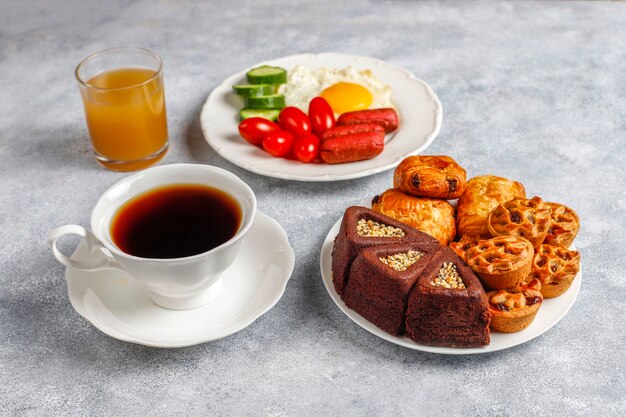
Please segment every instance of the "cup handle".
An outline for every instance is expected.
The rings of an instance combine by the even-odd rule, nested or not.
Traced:
[[[53,229],[48,234],[48,243],[50,244],[53,254],[58,261],[65,266],[87,271],[93,271],[105,269],[118,269],[123,270],[119,263],[113,259],[104,246],[96,237],[92,232],[78,225],[66,225]],[[98,248],[104,256],[98,259],[84,261],[74,260],[69,258],[59,251],[56,244],[59,239],[67,234],[74,234],[82,237],[86,243],[90,253],[94,253]]]

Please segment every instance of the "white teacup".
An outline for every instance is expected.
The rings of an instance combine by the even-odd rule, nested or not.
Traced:
[[[123,179],[108,189],[98,201],[91,215],[91,231],[77,225],[64,225],[49,232],[48,241],[57,260],[68,267],[89,271],[105,269],[120,269],[125,271],[144,286],[154,302],[166,308],[180,310],[196,308],[209,302],[219,294],[222,286],[222,274],[234,261],[241,247],[245,235],[251,227],[256,211],[256,198],[251,188],[234,174],[213,166],[190,164],[170,164],[151,168]],[[242,217],[239,229],[232,238],[207,252],[182,258],[164,259],[142,258],[125,253],[114,244],[110,233],[112,218],[117,211],[125,202],[153,188],[173,184],[200,184],[218,188],[232,196],[240,205]],[[101,251],[104,256],[94,260],[80,261],[68,258],[58,250],[56,243],[61,237],[68,234],[75,234],[83,237],[90,252]]]

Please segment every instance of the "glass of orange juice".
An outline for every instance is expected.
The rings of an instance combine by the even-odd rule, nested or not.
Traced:
[[[162,60],[158,55],[146,49],[130,47],[120,47],[97,52],[84,59],[76,68],[75,74],[78,81],[84,105],[87,123],[96,160],[103,166],[116,171],[131,171],[145,168],[157,162],[168,152],[168,136],[163,81]]]

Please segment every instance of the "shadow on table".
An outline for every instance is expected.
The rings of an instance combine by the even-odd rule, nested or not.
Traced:
[[[357,325],[339,309],[329,295],[322,278],[319,263],[319,254],[310,259],[306,263],[300,264],[294,272],[294,276],[301,275],[296,280],[299,293],[298,311],[289,312],[295,315],[300,322],[284,326],[294,329],[298,327],[324,329],[324,337],[335,339],[334,344],[342,344],[345,351],[356,350],[361,351],[359,355],[370,356],[381,362],[429,365],[444,368],[456,369],[474,365],[478,363],[487,364],[499,361],[504,356],[516,355],[515,351],[524,348],[519,346],[502,351],[468,355],[446,355],[415,350],[396,345],[380,338]],[[315,246],[321,249],[326,236],[321,236]],[[309,322],[316,324],[308,326]]]
[[[382,364],[427,365],[451,370],[500,361],[504,355],[517,355],[521,345],[506,351],[480,355],[454,356],[435,354],[411,350],[387,342],[359,327],[339,310],[327,293],[319,271],[319,256],[312,256],[306,262],[298,264],[283,299],[275,307],[245,329],[222,339],[185,348],[167,349],[147,347],[117,340],[102,333],[72,310],[67,294],[61,266],[54,265],[53,279],[43,280],[40,285],[24,287],[4,300],[3,306],[12,316],[11,325],[3,329],[3,336],[15,346],[21,346],[25,356],[39,357],[44,352],[47,361],[71,368],[75,372],[93,369],[108,369],[114,372],[136,373],[176,366],[192,369],[201,363],[207,364],[251,360],[250,342],[267,347],[289,345],[288,349],[299,349],[306,345],[312,351],[339,355],[337,360],[353,351],[358,351],[357,357],[374,360]],[[254,360],[262,366],[264,353],[257,347]],[[270,348],[267,359],[270,363],[276,359]],[[314,245],[321,248],[322,239]],[[290,345],[291,340],[299,341]]]
[[[28,164],[39,163],[43,164],[44,168],[52,170],[61,169],[91,169],[96,170],[103,169],[96,161],[93,154],[90,143],[90,139],[87,132],[69,127],[62,127],[58,129],[46,130],[40,129],[30,133],[36,138],[29,147],[24,147],[23,144],[14,143],[13,146],[20,146],[21,150],[15,150],[12,155],[22,156],[29,159]]]
[[[194,105],[191,119],[188,121],[184,131],[184,135],[183,142],[185,146],[184,152],[185,156],[185,159],[191,163],[207,163],[218,157],[217,153],[208,145],[203,134],[200,121],[200,116],[207,95],[202,96],[203,98]]]

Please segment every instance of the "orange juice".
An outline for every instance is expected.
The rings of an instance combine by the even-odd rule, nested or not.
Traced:
[[[122,68],[98,73],[86,82],[86,88],[81,89],[85,108],[87,123],[97,159],[103,165],[114,170],[129,171],[144,168],[160,160],[167,151],[168,137],[162,75],[148,68]]]

